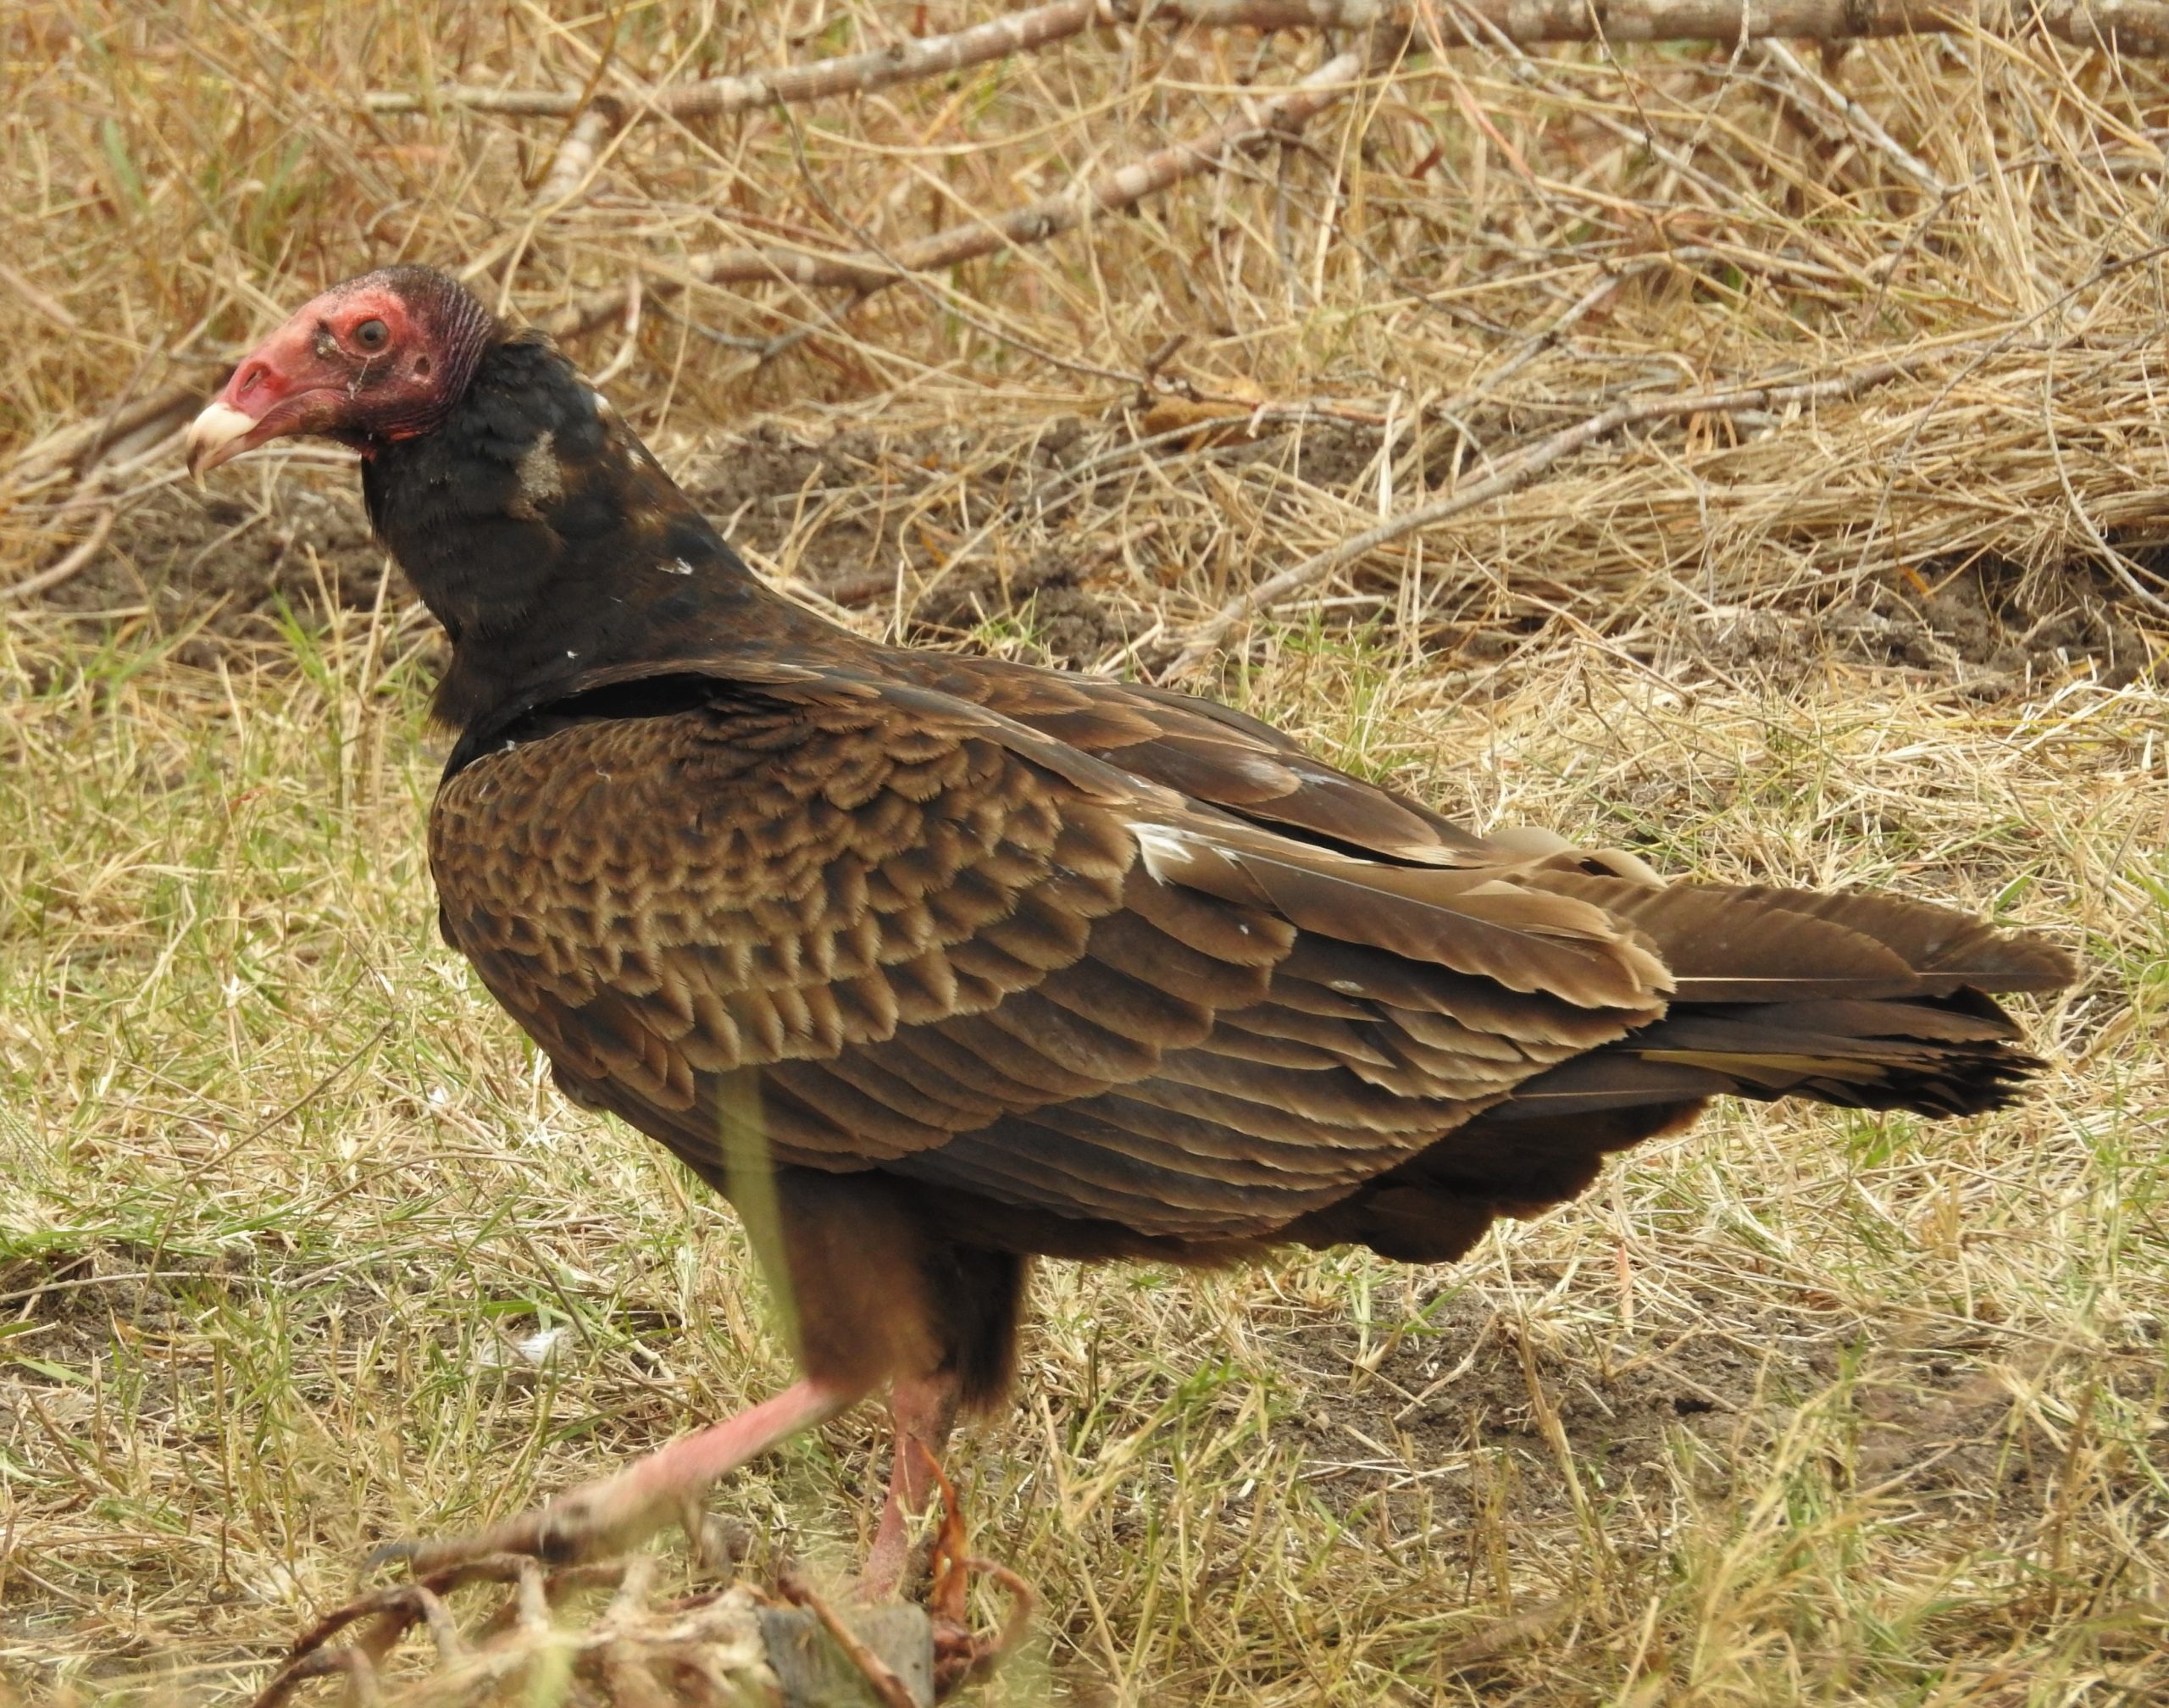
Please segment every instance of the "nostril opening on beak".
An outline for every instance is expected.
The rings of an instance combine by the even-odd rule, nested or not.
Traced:
[[[237,396],[246,396],[258,387],[263,378],[265,369],[259,364],[251,364],[243,373],[236,392]]]

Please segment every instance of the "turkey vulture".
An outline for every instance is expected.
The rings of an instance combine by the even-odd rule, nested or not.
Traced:
[[[549,1057],[565,1095],[650,1134],[741,1206],[772,1280],[790,1301],[802,1378],[769,1400],[480,1535],[408,1549],[421,1571],[507,1550],[565,1561],[625,1546],[685,1512],[713,1480],[795,1432],[885,1389],[898,1442],[864,1586],[893,1589],[952,1420],[1005,1394],[1033,1257],[1229,1262],[1284,1245],[1359,1245],[1412,1263],[1455,1259],[1499,1216],[1527,1216],[1587,1189],[1607,1153],[1686,1126],[1717,1095],[1960,1116],[1998,1107],[2039,1064],[1989,993],[2053,991],[2074,976],[2061,950],[1939,907],[1883,896],[1667,883],[1638,858],[1527,830],[1478,837],[1415,801],[1336,771],[1267,724],[1212,702],[1154,687],[866,641],[783,600],[757,580],[597,392],[542,336],[508,328],[447,276],[405,266],[357,277],[310,302],[243,362],[187,435],[197,474],[282,435],[326,436],[358,450],[370,519],[453,644],[434,712],[456,735],[428,826],[443,935]]]

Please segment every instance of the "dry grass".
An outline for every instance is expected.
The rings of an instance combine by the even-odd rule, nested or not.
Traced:
[[[574,1112],[436,938],[418,835],[439,752],[420,721],[433,643],[360,537],[346,473],[312,453],[187,494],[157,424],[86,472],[63,453],[120,400],[210,379],[264,321],[326,280],[399,256],[458,263],[531,316],[642,271],[643,312],[580,347],[650,441],[776,573],[866,624],[1114,666],[1152,656],[1255,582],[1621,398],[1910,362],[1906,376],[1842,404],[1664,423],[1566,461],[1524,492],[1371,554],[1229,655],[1221,691],[1481,822],[1524,818],[1642,848],[1661,865],[1954,897],[2084,946],[2089,982],[2039,1017],[2054,1070],[2023,1109],[1960,1128],[1750,1109],[1624,1162],[1596,1195],[1434,1273],[1340,1255],[1223,1277],[1051,1269],[1017,1411],[979,1429],[968,1454],[983,1544],[1047,1594],[1041,1650],[993,1693],[1021,1702],[2110,1705],[2169,1693],[2169,1252],[2161,1156],[2169,950],[2169,741],[2150,668],[2169,447],[2157,404],[2169,89],[2151,66],[1979,41],[1874,43],[1834,74],[1895,147],[1754,49],[1418,58],[1285,150],[1070,237],[840,307],[787,286],[668,291],[688,253],[758,241],[888,247],[1218,124],[1245,86],[1299,76],[1326,50],[1305,36],[1129,31],[855,103],[629,131],[576,202],[530,214],[559,130],[477,115],[369,119],[362,92],[462,79],[560,87],[779,63],[887,40],[919,9],[867,3],[686,8],[32,4],[7,16],[0,252],[0,587],[50,569],[111,510],[111,536],[67,584],[7,613],[0,676],[0,1677],[25,1695],[192,1700],[244,1689],[381,1534],[501,1514],[785,1378],[735,1223],[644,1142]],[[728,1485],[716,1501],[821,1571],[848,1571],[875,1434],[854,1417]],[[1136,442],[1201,398],[1269,406],[1254,441]]]

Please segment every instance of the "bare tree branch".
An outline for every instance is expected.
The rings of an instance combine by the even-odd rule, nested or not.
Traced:
[[[572,197],[587,179],[602,148],[623,125],[622,107],[613,99],[597,99],[573,121],[536,192],[535,201],[537,209],[547,209]]]
[[[2169,57],[2169,6],[2160,0],[1442,0],[1434,11],[1448,45],[1477,45],[1493,34],[1518,43],[1704,40],[1724,42],[1766,38],[1822,41],[1975,31],[2002,38],[2044,35],[2079,47],[2110,49],[2141,57]],[[1106,24],[1151,21],[1213,28],[1362,27],[1407,23],[1416,10],[1408,0],[1058,0],[951,33],[834,58],[666,87],[625,103],[612,125],[655,116],[713,116],[882,88],[1031,51]],[[428,92],[374,91],[363,98],[368,111],[391,115],[454,108],[504,115],[568,118],[584,112],[592,97],[580,92],[452,84]]]
[[[1100,19],[1100,0],[1059,0],[956,32],[770,71],[714,78],[656,91],[629,119],[659,114],[677,117],[724,115],[757,108],[874,90],[1004,58],[1079,34]],[[399,92],[373,92],[365,97],[369,111],[390,114],[422,112],[438,107],[455,107],[507,115],[566,117],[580,111],[587,98],[577,92],[452,86],[441,86],[426,97]]]
[[[1456,11],[1473,15],[1517,43],[1704,40],[1724,42],[1770,37],[1825,41],[1937,33],[1980,33],[2008,38],[2041,34],[2082,47],[2111,49],[2143,57],[2169,55],[2169,7],[2146,0],[1442,0],[1441,23],[1453,25]],[[1479,39],[1466,23],[1459,25],[1464,39],[1473,43]]]

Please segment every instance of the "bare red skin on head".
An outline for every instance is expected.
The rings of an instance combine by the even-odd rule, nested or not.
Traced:
[[[413,379],[426,385],[435,364],[427,349],[416,351],[415,329],[403,302],[387,288],[363,285],[342,286],[313,299],[262,344],[233,374],[219,400],[263,423],[275,414],[290,422],[283,431],[310,431],[336,424],[359,396],[360,385],[374,365],[419,367]],[[365,347],[358,330],[365,325],[385,327]]]
[[[309,302],[260,344],[236,369],[214,403],[253,423],[245,432],[222,433],[197,461],[207,469],[275,438],[300,434],[329,437],[362,450],[433,430],[462,393],[496,324],[472,297],[445,276],[419,267],[386,269],[347,281]]]

